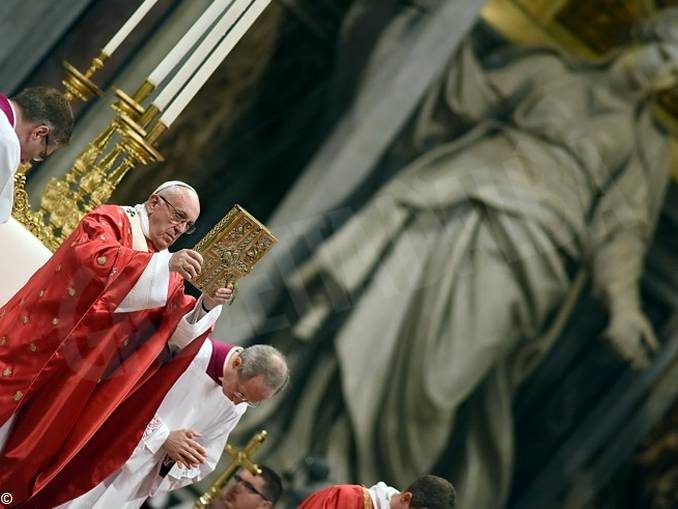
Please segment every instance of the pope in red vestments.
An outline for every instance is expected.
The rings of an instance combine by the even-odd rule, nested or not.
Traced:
[[[202,296],[198,301],[184,293],[183,279],[197,275],[203,261],[198,253],[186,249],[173,254],[166,250],[181,234],[192,229],[200,210],[196,192],[186,184],[170,181],[156,190],[145,204],[134,207],[103,206],[88,214],[50,259],[0,311],[0,492],[10,492],[14,501],[6,507],[52,507],[52,497],[84,493],[125,462],[166,393],[194,357],[221,310],[221,304],[230,300],[232,289],[220,289],[215,297]],[[183,349],[161,368],[159,359],[171,357],[168,342],[174,351]]]

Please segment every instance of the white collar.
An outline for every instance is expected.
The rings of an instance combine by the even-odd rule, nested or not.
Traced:
[[[139,214],[140,225],[145,238],[150,240],[149,235],[150,235],[149,224],[149,219],[145,204],[138,204],[134,206],[135,211]]]
[[[401,493],[394,488],[387,485],[383,482],[379,482],[368,489],[368,492],[375,508],[376,509],[390,509],[390,499],[395,495]]]

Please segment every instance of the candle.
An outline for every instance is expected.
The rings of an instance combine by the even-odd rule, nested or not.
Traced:
[[[252,0],[235,0],[230,7],[212,29],[193,53],[184,64],[153,101],[152,104],[161,112],[181,89],[233,25],[252,2]]]
[[[213,52],[174,100],[160,118],[160,122],[169,127],[229,53],[272,0],[255,0],[252,4]]]
[[[101,51],[110,57],[116,49],[143,18],[146,14],[158,0],[145,0],[140,7],[139,7],[106,45]]]
[[[205,11],[180,40],[178,44],[173,48],[148,77],[148,81],[155,86],[158,86],[202,36],[233,0],[215,0]]]

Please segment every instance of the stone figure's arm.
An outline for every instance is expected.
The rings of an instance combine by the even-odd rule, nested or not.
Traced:
[[[648,353],[658,346],[651,326],[642,312],[639,289],[645,257],[652,235],[668,177],[668,158],[660,145],[663,140],[656,136],[648,137],[651,128],[649,117],[639,119],[640,129],[647,130],[639,136],[646,142],[646,146],[641,145],[618,175],[604,191],[593,216],[591,227],[592,251],[592,273],[594,289],[606,305],[610,314],[610,322],[605,334],[615,350],[635,367],[640,368],[648,365]],[[651,158],[646,158],[643,154],[652,154]]]

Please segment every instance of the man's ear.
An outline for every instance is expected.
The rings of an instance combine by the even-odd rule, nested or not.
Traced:
[[[413,496],[412,493],[406,491],[402,493],[401,492],[400,497],[401,503],[405,505],[405,507],[409,507],[409,503],[410,505]]]
[[[38,124],[31,130],[32,134],[36,139],[45,137],[50,131],[50,127],[44,124]]]
[[[233,369],[237,369],[241,367],[242,365],[242,357],[241,359],[240,355],[236,355],[233,361],[232,365]]]

